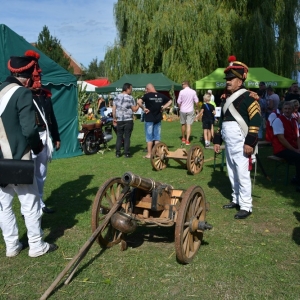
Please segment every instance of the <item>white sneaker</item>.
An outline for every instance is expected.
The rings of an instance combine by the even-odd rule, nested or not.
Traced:
[[[18,245],[18,247],[16,248],[17,249],[11,252],[6,252],[6,256],[9,257],[14,257],[18,255],[21,251],[23,248],[23,244],[19,242]]]

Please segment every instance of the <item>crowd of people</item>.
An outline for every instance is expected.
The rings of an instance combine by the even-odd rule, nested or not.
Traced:
[[[234,219],[244,219],[252,214],[252,202],[250,173],[259,140],[266,139],[272,143],[274,155],[296,165],[296,175],[291,182],[297,185],[297,191],[300,192],[300,139],[299,135],[300,121],[299,105],[300,97],[297,83],[293,84],[283,100],[276,94],[273,88],[260,81],[258,93],[248,91],[244,85],[248,72],[247,65],[231,57],[229,65],[224,71],[227,88],[221,98],[221,114],[218,120],[218,130],[214,133],[214,125],[216,120],[216,105],[213,93],[210,89],[203,95],[203,105],[199,107],[199,101],[196,91],[192,90],[188,81],[183,81],[177,102],[180,113],[181,139],[182,144],[190,145],[192,125],[195,120],[202,120],[205,148],[213,141],[215,153],[219,153],[224,141],[228,174],[232,189],[232,200],[223,206],[224,209],[237,209]],[[45,243],[42,238],[41,219],[42,214],[55,212],[43,203],[43,192],[47,171],[47,164],[51,159],[53,148],[59,150],[61,141],[51,99],[51,93],[41,87],[41,70],[38,63],[39,54],[33,51],[27,51],[24,56],[12,56],[7,64],[11,74],[0,87],[0,159],[15,160],[34,160],[34,170],[31,183],[17,184],[13,181],[6,184],[0,183],[0,225],[6,246],[6,257],[14,257],[24,248],[19,239],[16,218],[12,209],[13,196],[17,194],[21,204],[21,210],[27,229],[30,257],[37,257],[56,250],[58,245]],[[113,99],[110,104],[114,125],[117,129],[116,158],[131,158],[130,141],[134,125],[133,114],[140,109],[144,116],[145,137],[147,154],[143,158],[150,159],[153,146],[161,141],[161,129],[162,113],[172,105],[172,99],[157,91],[152,83],[146,85],[144,94],[136,102],[132,95],[132,83],[125,83],[120,94]],[[102,116],[107,108],[102,95],[97,101],[97,112]],[[125,151],[120,151],[123,145]]]

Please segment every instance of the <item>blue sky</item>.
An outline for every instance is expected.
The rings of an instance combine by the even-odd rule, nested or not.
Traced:
[[[83,64],[86,68],[95,57],[103,61],[107,46],[112,46],[117,36],[113,13],[113,6],[118,0],[86,0],[82,1],[60,0],[13,0],[11,1],[1,1],[0,12],[0,24],[4,24],[21,36],[22,36],[29,42],[36,42],[39,34],[42,30],[45,24],[48,28],[51,35],[59,39],[63,48],[65,48],[77,62]]]

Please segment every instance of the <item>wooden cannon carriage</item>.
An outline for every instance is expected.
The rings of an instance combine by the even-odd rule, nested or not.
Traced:
[[[169,159],[173,159],[178,163],[187,168],[188,171],[192,174],[198,174],[203,168],[204,160],[204,156],[202,148],[200,146],[196,145],[193,146],[188,150],[184,148],[180,148],[175,151],[170,151],[165,143],[159,142],[153,147],[151,155],[151,161],[152,167],[156,170],[162,170],[167,167]]]
[[[115,213],[113,222],[109,222],[106,227],[98,237],[97,240],[101,247],[110,247],[122,241],[121,249],[126,249],[126,234],[134,230],[137,224],[141,225],[172,226],[176,223],[175,230],[175,243],[176,255],[179,262],[183,263],[187,263],[191,262],[200,246],[204,230],[212,228],[205,223],[206,211],[206,201],[204,193],[201,187],[197,186],[193,186],[186,190],[175,189],[170,185],[161,183],[148,178],[143,178],[127,171],[122,177],[112,178],[105,182],[98,192],[95,198],[92,210],[92,228],[94,232],[97,229],[105,216],[117,203],[123,189],[127,186],[131,187],[124,197],[124,200],[117,210],[118,214]]]
[[[191,263],[201,245],[204,231],[213,227],[205,222],[207,207],[205,195],[201,186],[191,186],[187,190],[179,189],[175,189],[170,185],[155,181],[149,178],[143,178],[130,172],[126,172],[122,177],[117,177],[107,180],[99,189],[94,200],[92,211],[92,228],[93,234],[43,295],[40,299],[47,299],[47,298],[59,282],[67,273],[72,268],[68,278],[66,279],[65,284],[70,282],[79,264],[90,248],[94,241],[98,242],[102,248],[108,248],[120,243],[122,251],[127,248],[126,235],[132,233],[139,225],[146,226],[164,226],[171,227],[175,225],[175,246],[177,261],[183,264]]]

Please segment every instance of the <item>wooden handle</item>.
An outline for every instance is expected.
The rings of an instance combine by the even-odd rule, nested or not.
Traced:
[[[90,238],[85,243],[81,248],[77,254],[69,263],[45,292],[40,299],[41,300],[46,300],[51,293],[57,285],[61,280],[64,277],[74,264],[75,264],[73,271],[71,273],[66,281],[68,283],[69,283],[75,272],[80,262],[85,256],[98,236],[106,226],[108,223],[111,217],[117,210],[123,202],[124,198],[127,193],[129,189],[129,186],[125,186],[117,201],[106,216],[101,225],[95,230]]]

